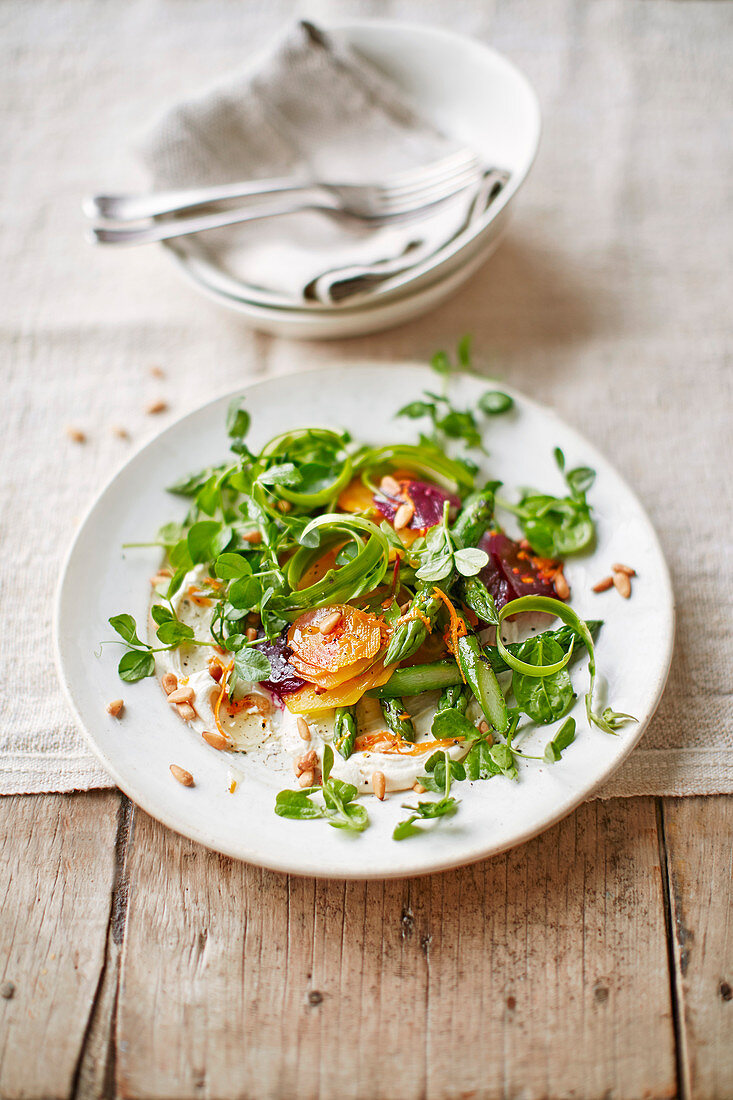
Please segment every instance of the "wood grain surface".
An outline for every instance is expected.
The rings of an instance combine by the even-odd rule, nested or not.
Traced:
[[[192,1098],[390,1100],[516,1097],[648,1098],[733,1096],[733,961],[730,928],[732,799],[657,800],[646,798],[588,803],[543,836],[505,855],[449,873],[384,883],[326,882],[289,877],[230,861],[169,832],[115,793],[1,799],[0,896],[0,1095],[4,1100],[74,1098]]]

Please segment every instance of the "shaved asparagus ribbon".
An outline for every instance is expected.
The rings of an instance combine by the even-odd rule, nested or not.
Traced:
[[[585,696],[586,713],[589,724],[596,726],[606,732],[613,734],[618,733],[602,715],[593,711],[593,697],[596,675],[595,653],[593,639],[584,621],[569,607],[558,600],[543,596],[523,596],[509,602],[498,613],[497,648],[507,665],[521,673],[536,677],[545,676],[560,670],[567,665],[572,653],[572,645],[562,661],[557,662],[553,665],[541,666],[530,665],[514,656],[506,647],[501,638],[501,623],[510,615],[527,612],[542,612],[558,617],[580,637],[589,654],[589,672],[590,678],[589,689]]]

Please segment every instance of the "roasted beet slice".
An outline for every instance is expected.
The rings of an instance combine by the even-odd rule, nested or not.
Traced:
[[[374,504],[379,511],[389,522],[393,522],[398,508],[408,498],[414,506],[414,513],[407,527],[413,530],[426,530],[441,522],[446,499],[454,509],[460,506],[459,498],[435,485],[427,482],[414,480],[399,480],[402,495],[398,498],[379,493],[373,497]]]
[[[552,563],[542,561],[504,534],[496,533],[484,536],[479,546],[489,555],[489,561],[479,575],[489,591],[493,596],[499,609],[511,600],[527,595],[537,595],[558,598],[552,580]]]
[[[287,628],[278,637],[274,642],[265,642],[257,647],[270,659],[272,674],[270,679],[261,681],[262,686],[269,690],[280,699],[284,696],[292,693],[305,686],[305,681],[298,676],[289,659],[293,652],[287,641]]]

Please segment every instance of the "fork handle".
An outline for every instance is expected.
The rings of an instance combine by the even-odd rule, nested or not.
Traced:
[[[306,210],[316,210],[347,214],[332,203],[324,202],[302,202],[294,201],[288,204],[282,202],[267,206],[262,204],[255,208],[248,208],[192,217],[184,217],[168,221],[149,221],[147,225],[134,227],[92,227],[87,234],[92,243],[111,245],[136,245],[157,242],[241,223],[269,218]]]
[[[291,178],[263,179],[197,188],[165,191],[148,194],[116,194],[91,196],[83,201],[83,211],[91,220],[102,219],[109,221],[126,222],[137,221],[185,211],[204,205],[224,201],[273,194],[280,194],[319,190],[313,182]]]

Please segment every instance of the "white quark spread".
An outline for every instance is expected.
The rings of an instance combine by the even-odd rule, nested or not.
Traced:
[[[315,749],[321,760],[325,745],[333,741],[335,712],[331,710],[304,716],[311,733],[310,742],[303,741],[298,730],[298,716],[292,713],[259,684],[238,680],[235,685],[231,715],[225,702],[220,708],[219,725],[230,738],[234,752],[251,754],[272,769],[292,773],[291,764],[310,749]],[[210,672],[209,661],[216,657],[224,665],[232,658],[213,645],[186,646],[156,654],[156,670],[160,679],[167,673],[175,673],[180,686],[192,687],[195,695],[192,705],[196,716],[188,723],[200,733],[218,731],[214,707],[222,689]],[[414,755],[368,751],[355,752],[346,760],[336,751],[331,776],[352,784],[362,791],[372,790],[372,774],[377,770],[385,775],[387,791],[407,790],[414,786],[430,753],[427,745],[425,753]],[[172,607],[180,620],[193,628],[196,638],[208,638],[214,605],[200,591],[206,588],[209,575],[205,566],[197,565],[187,574],[172,601]],[[427,693],[404,702],[413,719],[418,742],[431,740],[430,729],[438,698],[438,693]],[[356,705],[359,735],[385,730],[381,709],[376,699],[364,698]],[[468,750],[458,743],[447,750],[452,759],[460,760]],[[468,717],[477,721],[480,716],[475,703],[469,708]]]

